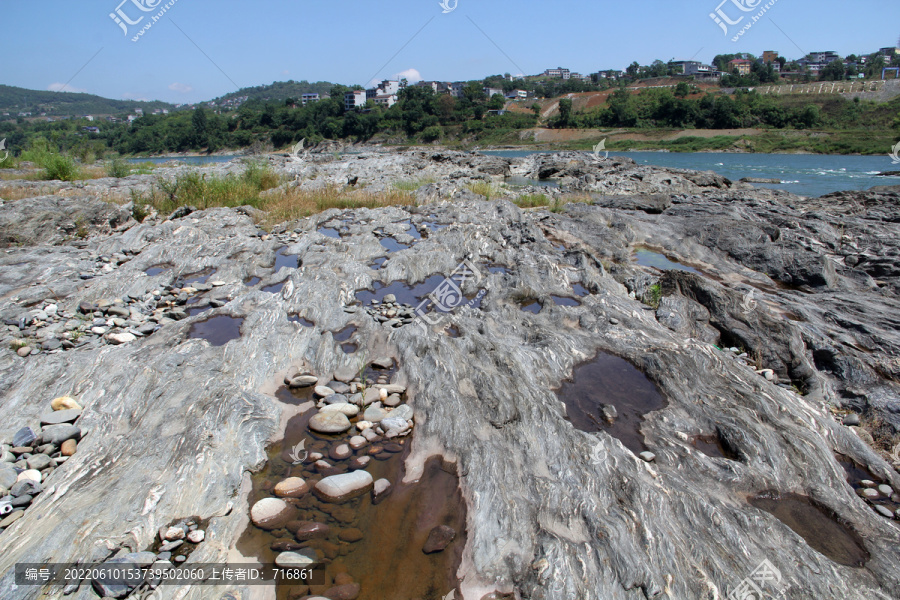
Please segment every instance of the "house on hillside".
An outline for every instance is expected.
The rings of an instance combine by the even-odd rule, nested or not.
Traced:
[[[310,103],[318,102],[322,99],[318,93],[309,93],[301,95],[301,103],[303,107]]]
[[[751,68],[751,61],[747,59],[735,59],[728,62],[728,68],[729,72],[733,72],[737,69],[738,74],[742,76],[749,75]]]
[[[346,110],[360,109],[365,107],[367,98],[367,92],[364,90],[356,90],[345,93],[344,101]]]
[[[485,96],[488,98],[492,98],[495,94],[504,95],[502,88],[497,88],[485,87],[484,90]]]
[[[514,90],[505,95],[507,99],[518,100],[523,100],[528,98],[528,92],[525,90]]]
[[[571,73],[569,69],[560,67],[553,69],[547,69],[542,75],[546,77],[559,78],[567,80],[571,77]]]

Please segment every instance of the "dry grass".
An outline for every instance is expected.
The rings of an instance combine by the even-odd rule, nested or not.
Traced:
[[[513,202],[523,209],[547,207],[550,211],[555,213],[562,212],[566,204],[574,203],[591,203],[591,197],[587,195],[570,194],[551,199],[546,194],[524,194],[513,199]]]
[[[0,188],[0,199],[7,201],[19,200],[34,197],[40,195],[32,188],[28,188],[20,186],[15,187],[6,187]]]
[[[391,190],[379,193],[362,190],[351,190],[337,186],[330,186],[314,190],[305,190],[294,188],[262,198],[257,207],[268,213],[262,223],[268,226],[308,216],[334,208],[340,209],[375,208],[390,206],[409,206],[415,204],[415,197],[411,192],[402,190]]]

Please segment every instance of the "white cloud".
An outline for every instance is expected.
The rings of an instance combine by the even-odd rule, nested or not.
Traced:
[[[74,93],[86,93],[87,89],[73,87],[73,86],[61,83],[53,83],[47,87],[48,91],[53,91],[58,92],[62,91]]]
[[[406,78],[410,84],[413,84],[423,80],[423,78],[418,70],[411,68],[394,75],[392,79],[398,80]]]
[[[282,75],[289,75],[290,73],[291,72],[287,69],[286,69],[282,71]]]
[[[186,94],[192,92],[193,90],[192,86],[185,84],[180,83],[176,82],[168,86],[168,89],[179,93]]]

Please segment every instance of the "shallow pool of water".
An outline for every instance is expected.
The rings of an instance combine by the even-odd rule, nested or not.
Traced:
[[[581,302],[574,298],[563,296],[551,295],[552,299],[556,305],[574,307],[580,306]]]
[[[171,265],[158,265],[149,268],[143,272],[149,276],[153,277],[158,275],[171,269]]]
[[[636,263],[642,266],[654,268],[662,271],[673,270],[678,270],[696,274],[703,275],[700,271],[694,268],[670,259],[663,254],[642,248],[637,248],[634,254]]]
[[[378,270],[382,268],[389,258],[385,257],[380,257],[373,260],[369,267],[374,270]]]
[[[189,334],[189,338],[199,338],[206,339],[212,346],[222,346],[232,340],[238,339],[241,335],[240,328],[245,319],[226,316],[217,316],[207,320],[196,323],[190,328]]]
[[[383,237],[379,239],[380,244],[389,252],[395,252],[404,250],[408,249],[411,245],[402,244],[392,237]]]
[[[248,287],[252,287],[260,283],[261,279],[262,278],[256,277],[252,277],[244,281],[244,285]]]
[[[274,294],[280,293],[287,281],[283,281],[269,286],[262,287],[262,291]]]
[[[287,246],[281,248],[276,252],[274,270],[277,273],[282,268],[297,269],[300,265],[299,257],[295,254],[287,254]]]
[[[321,227],[317,229],[317,232],[328,237],[335,239],[341,239],[340,233],[336,229],[328,227]]]
[[[870,557],[859,535],[846,525],[838,521],[831,511],[812,502],[808,497],[795,494],[783,494],[773,491],[768,491],[748,500],[752,506],[770,513],[804,539],[809,546],[838,564],[853,567],[863,567]]]
[[[572,286],[574,294],[579,297],[584,297],[589,295],[590,293],[583,285],[575,282]]]
[[[305,327],[314,327],[315,323],[303,317],[296,315],[291,315],[288,317],[288,321],[298,323]]]
[[[571,381],[565,381],[556,394],[566,404],[568,419],[577,429],[589,432],[605,431],[618,439],[635,454],[647,450],[640,428],[646,414],[661,409],[665,406],[664,398],[655,385],[639,370],[629,362],[616,356],[601,352],[594,359],[575,368]],[[603,405],[614,406],[617,414],[611,423],[603,415]]]
[[[198,272],[189,274],[178,278],[177,283],[178,281],[180,287],[188,287],[192,284],[201,283],[206,283],[216,272],[216,270],[210,267]]]

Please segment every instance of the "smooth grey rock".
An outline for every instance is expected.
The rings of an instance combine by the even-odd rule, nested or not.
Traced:
[[[890,518],[894,518],[895,514],[892,510],[882,505],[875,505],[874,507],[877,512],[883,516]]]
[[[358,375],[358,368],[350,365],[346,365],[337,368],[334,373],[334,380],[348,384]]]
[[[25,460],[29,469],[42,470],[50,465],[51,461],[50,457],[44,454],[35,454]]]
[[[335,410],[316,413],[309,421],[309,428],[314,431],[321,433],[332,434],[341,433],[350,429],[352,426],[347,416],[341,412]]]
[[[78,419],[82,413],[82,410],[72,409],[68,409],[45,413],[41,418],[41,425],[51,425],[71,423]]]
[[[328,476],[316,483],[314,488],[318,495],[327,501],[335,502],[350,499],[366,493],[373,487],[374,481],[371,475],[366,471],[360,470],[348,473]]]
[[[19,497],[25,495],[34,496],[42,492],[42,485],[38,482],[31,480],[23,480],[14,484],[10,489],[10,495],[14,497]]]
[[[859,426],[860,422],[860,418],[858,414],[851,414],[844,417],[842,421],[844,425],[849,426]]]
[[[0,487],[7,489],[10,489],[17,481],[18,474],[9,462],[5,462],[0,464]]]
[[[310,549],[297,550],[299,551],[281,552],[275,558],[275,564],[280,567],[285,569],[298,568],[302,569],[314,564],[318,561],[314,550]]]
[[[81,429],[73,425],[52,425],[44,428],[41,433],[40,439],[45,443],[51,443],[59,446],[65,441],[69,439],[79,439],[81,435]]]
[[[414,416],[414,411],[411,406],[407,404],[403,404],[393,409],[389,414],[390,417],[395,418],[406,420],[411,420]]]
[[[367,407],[364,413],[363,418],[365,420],[373,423],[377,423],[388,416],[388,412],[382,408],[375,405]]]

